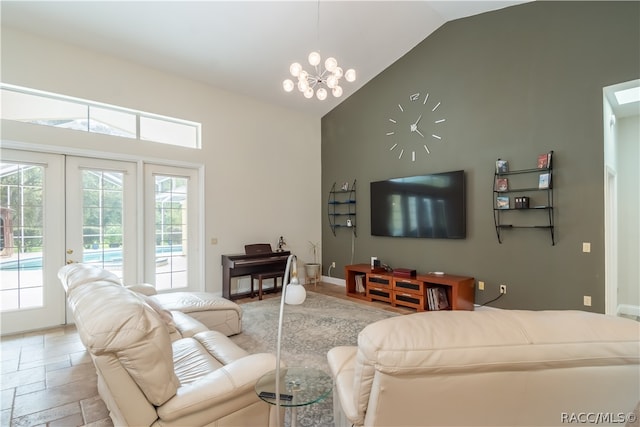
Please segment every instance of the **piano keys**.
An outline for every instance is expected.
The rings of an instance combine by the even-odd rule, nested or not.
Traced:
[[[249,296],[250,292],[236,293],[231,294],[231,278],[236,277],[247,276],[256,273],[267,272],[276,270],[280,268],[284,271],[290,251],[275,252],[268,252],[253,254],[236,254],[222,255],[223,279],[222,287],[223,297],[232,300],[244,297]]]

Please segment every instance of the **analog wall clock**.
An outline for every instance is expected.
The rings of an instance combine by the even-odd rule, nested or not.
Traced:
[[[441,101],[430,99],[429,93],[422,93],[418,92],[410,95],[406,101],[397,105],[388,119],[388,130],[386,134],[388,149],[399,159],[409,159],[414,162],[420,154],[425,155],[431,155],[431,144],[443,140],[442,131],[444,130],[442,124],[446,122],[440,111]]]

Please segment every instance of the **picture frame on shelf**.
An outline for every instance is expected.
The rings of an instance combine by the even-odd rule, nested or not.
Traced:
[[[544,174],[540,174],[538,188],[541,189],[546,189],[550,188],[551,182],[551,174],[549,173],[542,173]]]
[[[499,158],[496,162],[496,172],[500,174],[501,173],[507,173],[509,170],[508,165],[508,161],[500,159]]]
[[[496,205],[497,209],[509,209],[509,197],[507,196],[497,196],[496,199]]]
[[[548,153],[540,154],[537,159],[537,168],[540,169],[548,169],[550,166],[551,157],[551,153],[550,152]]]
[[[506,178],[496,178],[496,191],[503,192],[508,190],[508,179]]]

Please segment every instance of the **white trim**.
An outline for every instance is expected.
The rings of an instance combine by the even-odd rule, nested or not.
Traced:
[[[344,287],[346,287],[346,283],[344,279],[342,279],[326,276],[322,275],[324,276],[321,276],[321,281],[327,283],[329,283],[337,285]]]
[[[617,315],[624,315],[631,316],[640,317],[640,306],[636,306],[628,304],[620,304],[617,308]]]
[[[608,166],[605,166],[604,180],[605,216],[605,314],[613,315],[616,310],[618,295],[618,259],[617,252],[618,245],[617,212],[618,205],[617,196],[617,172]]]
[[[91,157],[97,157],[111,160],[150,163],[167,166],[172,166],[188,168],[202,168],[205,166],[201,163],[194,163],[175,160],[151,157],[145,156],[144,161],[137,155],[102,151],[51,145],[15,141],[3,139],[0,143],[2,148],[19,150],[24,151],[33,151],[41,153],[46,153],[78,156]]]

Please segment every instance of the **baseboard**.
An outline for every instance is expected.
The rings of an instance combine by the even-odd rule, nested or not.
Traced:
[[[323,275],[320,280],[325,283],[329,283],[345,287],[346,286],[345,281],[346,280],[342,279],[326,276]]]
[[[640,317],[640,306],[636,306],[628,304],[619,304],[617,308],[617,314],[619,315],[623,315],[635,317]]]

